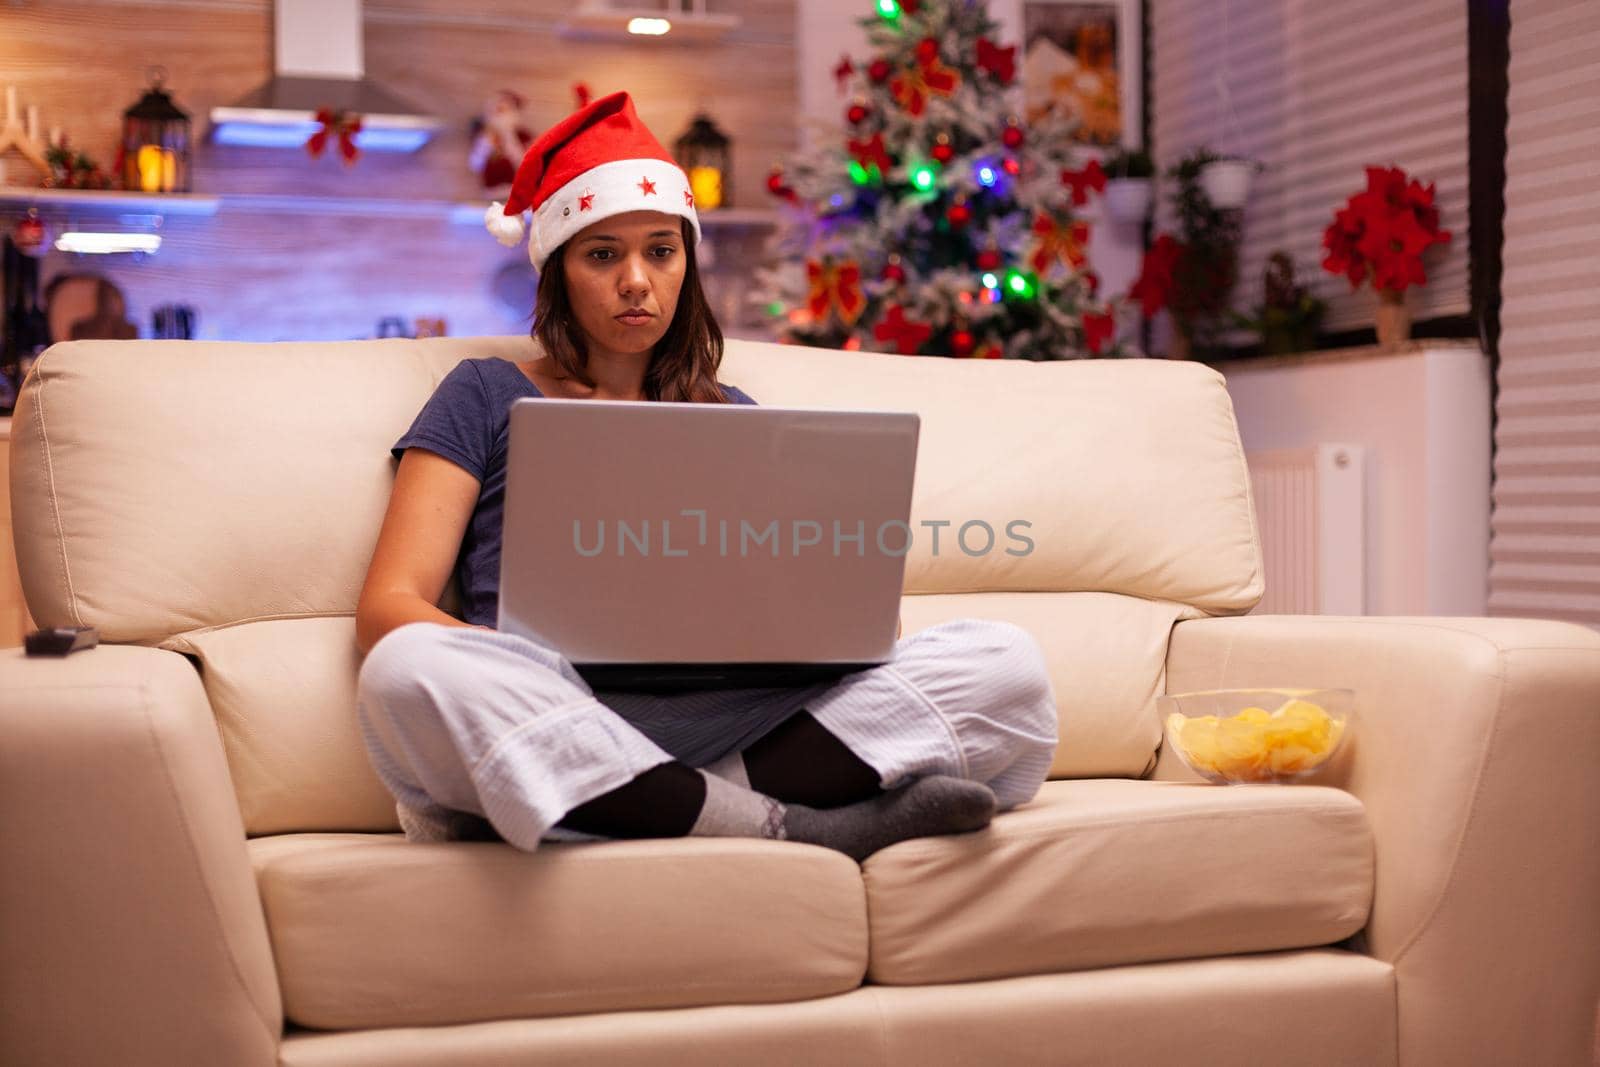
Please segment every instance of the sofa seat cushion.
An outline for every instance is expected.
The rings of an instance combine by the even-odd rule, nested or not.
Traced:
[[[699,838],[543,845],[531,854],[498,842],[413,843],[395,834],[293,834],[254,839],[249,844],[271,938],[287,1019],[308,1028],[337,1029],[439,1025],[496,1019],[813,998],[857,988],[864,976],[867,954],[866,908],[858,864],[840,853],[810,845],[749,839]]]
[[[1367,921],[1374,883],[1374,848],[1364,808],[1352,794],[1328,786],[1259,784],[1230,786],[1123,779],[1048,781],[1033,802],[998,816],[989,828],[976,833],[903,842],[869,857],[863,867],[872,935],[868,979],[883,984],[927,984],[1035,974],[1155,961],[1326,945],[1356,934]]]

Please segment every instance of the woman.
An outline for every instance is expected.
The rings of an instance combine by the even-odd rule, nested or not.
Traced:
[[[357,610],[357,641],[365,655],[357,687],[364,742],[412,841],[485,836],[532,851],[541,840],[699,835],[768,837],[822,844],[860,859],[896,840],[979,829],[998,811],[1031,799],[1043,781],[1056,743],[1055,704],[1038,645],[1017,626],[964,618],[900,640],[888,664],[808,687],[724,690],[666,696],[592,691],[558,650],[495,629],[508,406],[519,397],[755,403],[738,389],[716,382],[723,339],[701,290],[693,253],[700,233],[686,176],[639,120],[625,92],[593,101],[532,144],[505,206],[493,205],[487,222],[504,242],[520,240],[522,211],[535,211],[529,256],[540,273],[533,333],[543,352],[530,361],[464,360],[448,374],[393,451],[402,461]],[[434,607],[458,560],[466,622]]]

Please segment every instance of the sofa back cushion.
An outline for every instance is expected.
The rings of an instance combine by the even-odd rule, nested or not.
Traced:
[[[354,722],[354,610],[388,499],[395,465],[388,451],[444,375],[462,358],[528,359],[537,352],[526,337],[315,343],[77,341],[52,347],[33,365],[14,419],[11,461],[14,531],[24,593],[39,625],[94,624],[105,641],[155,645],[193,655],[214,703],[249,831],[394,829],[392,807],[366,762]],[[1030,629],[1047,648],[1063,722],[1056,777],[1142,776],[1160,739],[1150,704],[1160,684],[1167,632],[1175,618],[1247,612],[1263,588],[1244,459],[1221,375],[1201,365],[1140,360],[1045,363],[919,359],[733,341],[720,375],[766,405],[918,411],[922,418],[905,611],[908,632],[960,613],[1002,618]],[[947,520],[937,551],[926,521]],[[450,588],[439,603],[453,612],[458,592]]]
[[[908,593],[1101,590],[1188,604],[1210,614],[1245,613],[1259,600],[1264,588],[1248,475],[1223,375],[1202,364],[1141,359],[1040,362],[910,358],[744,342],[729,345],[722,375],[766,405],[915,411],[922,420],[905,588]]]

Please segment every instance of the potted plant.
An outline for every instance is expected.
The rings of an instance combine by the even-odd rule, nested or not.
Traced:
[[[1203,147],[1180,159],[1167,173],[1177,183],[1172,194],[1178,225],[1178,254],[1172,268],[1172,289],[1168,304],[1175,332],[1174,355],[1184,358],[1194,350],[1214,347],[1237,275],[1241,222],[1240,212],[1222,209],[1213,203],[1199,181],[1202,169],[1218,158]]]
[[[1219,209],[1230,210],[1242,208],[1247,201],[1254,174],[1263,168],[1259,162],[1238,156],[1218,156],[1212,158],[1202,166],[1199,177],[1200,182],[1211,202]]]
[[[1408,287],[1427,283],[1421,256],[1431,245],[1448,242],[1452,234],[1439,228],[1439,213],[1434,204],[1435,186],[1409,178],[1403,168],[1366,167],[1367,189],[1352,196],[1324,232],[1322,245],[1328,253],[1321,266],[1331,273],[1347,276],[1354,291],[1369,274],[1380,298],[1375,323],[1379,344],[1392,349],[1410,337],[1410,315],[1403,298]]]
[[[1257,308],[1254,318],[1235,314],[1235,322],[1241,327],[1255,331],[1261,336],[1263,350],[1267,355],[1308,351],[1314,347],[1318,328],[1326,308],[1326,303],[1295,282],[1293,260],[1282,250],[1272,253],[1263,274],[1263,303]]]
[[[1105,167],[1107,179],[1103,197],[1109,217],[1118,222],[1141,222],[1149,216],[1153,195],[1154,163],[1149,154],[1141,149],[1119,149],[1108,157]]]

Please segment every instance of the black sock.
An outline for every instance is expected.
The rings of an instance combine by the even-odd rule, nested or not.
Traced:
[[[856,803],[880,794],[879,775],[844,744],[807,711],[801,710],[742,754],[751,789],[780,801],[824,809]]]
[[[677,761],[652,767],[624,785],[582,804],[568,812],[557,825],[571,830],[614,838],[653,838],[686,836],[695,823],[705,800],[706,784],[701,773]]]

